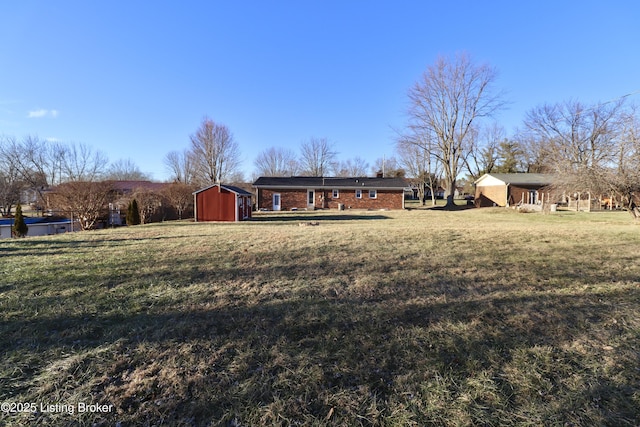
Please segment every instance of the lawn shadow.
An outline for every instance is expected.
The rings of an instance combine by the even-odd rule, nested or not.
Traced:
[[[445,420],[467,420],[466,425],[514,425],[531,414],[536,425],[637,425],[640,419],[637,409],[640,382],[635,305],[640,299],[634,268],[617,272],[615,284],[606,270],[585,275],[578,258],[532,270],[524,285],[500,281],[496,274],[483,279],[431,269],[418,280],[409,276],[405,264],[355,263],[346,250],[325,266],[323,246],[297,255],[288,249],[248,252],[241,249],[218,260],[215,252],[176,253],[172,263],[159,262],[153,269],[138,269],[138,261],[125,258],[111,268],[87,270],[91,277],[58,275],[61,289],[54,294],[19,294],[29,306],[7,311],[0,327],[0,343],[5,353],[1,365],[0,394],[29,401],[54,399],[60,389],[86,397],[89,402],[113,404],[117,411],[82,420],[85,425],[408,425],[446,425]],[[269,214],[257,221],[324,221],[388,219],[385,215],[309,213]],[[31,424],[74,425],[79,420],[38,413]],[[98,284],[105,291],[94,294],[84,283]],[[326,268],[332,280],[316,280]],[[145,239],[115,239],[116,243],[160,238],[155,236]],[[539,253],[538,262],[553,258],[547,253]],[[565,284],[577,281],[579,289]]]
[[[477,208],[472,204],[473,205],[455,205],[451,207],[443,206],[436,206],[428,207],[424,208],[427,210],[444,211],[456,212],[457,211],[464,211],[469,210]]]
[[[251,220],[253,222],[301,222],[316,221],[320,222],[325,221],[349,221],[372,220],[381,220],[390,219],[390,217],[385,215],[377,214],[367,215],[369,214],[342,214],[338,213],[334,214],[327,214],[319,212],[297,213],[270,213],[265,215],[253,216]]]
[[[174,311],[133,313],[129,315],[64,316],[46,319],[13,319],[4,327],[18,337],[17,331],[26,331],[8,347],[13,352],[34,347],[84,354],[84,358],[59,368],[59,375],[52,379],[56,387],[68,387],[93,363],[103,374],[91,386],[95,397],[117,404],[118,412],[105,417],[109,422],[147,420],[174,422],[190,418],[196,426],[224,417],[224,410],[247,419],[253,410],[268,415],[269,405],[275,405],[283,418],[319,422],[335,406],[335,418],[346,425],[357,421],[356,414],[375,402],[389,414],[396,404],[412,407],[419,414],[420,399],[430,399],[420,393],[430,387],[443,396],[442,410],[455,414],[455,408],[469,412],[489,408],[488,420],[499,425],[499,413],[525,413],[532,404],[544,409],[550,399],[557,403],[548,415],[565,424],[571,421],[565,407],[583,415],[585,422],[599,417],[607,423],[640,419],[633,406],[633,396],[637,391],[638,372],[631,368],[626,380],[593,369],[582,353],[569,350],[577,337],[585,334],[592,346],[598,342],[592,326],[603,322],[615,302],[638,297],[639,290],[632,295],[622,291],[612,293],[608,302],[595,295],[546,295],[488,298],[466,295],[457,300],[416,303],[392,296],[382,299],[353,295],[339,296],[300,294],[255,305],[222,306]],[[481,372],[491,372],[492,402],[470,400],[463,404],[454,396],[466,392],[465,381],[482,379]],[[25,393],[40,369],[33,367],[33,371],[15,372],[15,384],[0,383],[3,392]],[[627,347],[617,362],[636,367],[639,361]],[[338,406],[341,399],[348,397],[351,405],[366,405],[346,410]],[[590,349],[590,358],[612,350]],[[567,382],[583,381],[575,391]],[[626,333],[621,329],[610,332],[614,335]],[[104,354],[91,350],[109,348]],[[185,369],[188,375],[175,375]]]

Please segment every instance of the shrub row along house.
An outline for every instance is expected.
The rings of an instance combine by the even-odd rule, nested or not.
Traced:
[[[125,225],[124,218],[127,206],[131,200],[136,199],[139,207],[142,223],[191,217],[191,193],[194,189],[184,184],[174,183],[156,183],[148,181],[102,181],[100,182],[67,182],[48,189],[44,196],[44,207],[52,214],[67,217],[78,223],[82,229],[99,228],[107,226]]]

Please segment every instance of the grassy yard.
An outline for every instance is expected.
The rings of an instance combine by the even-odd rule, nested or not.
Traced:
[[[519,214],[505,208],[456,211],[353,212],[260,214],[250,223],[233,224],[189,223],[160,224],[0,242],[0,400],[3,404],[0,425],[173,426],[335,425],[340,426],[591,425],[640,426],[640,229],[626,213],[593,213]],[[313,220],[318,226],[299,226]]]

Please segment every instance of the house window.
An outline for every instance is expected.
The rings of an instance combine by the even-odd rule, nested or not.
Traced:
[[[373,189],[369,190],[369,198],[372,199],[376,199],[377,197],[377,190]]]
[[[332,194],[333,198],[339,198],[339,191],[338,189],[334,189]]]
[[[356,189],[355,192],[355,196],[357,199],[361,199],[362,197],[362,190],[358,189]]]

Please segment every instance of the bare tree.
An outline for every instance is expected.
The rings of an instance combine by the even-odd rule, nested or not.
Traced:
[[[310,138],[309,140],[302,143],[300,148],[301,154],[300,166],[303,174],[309,176],[325,176],[330,172],[332,164],[334,164],[336,159],[337,153],[334,149],[334,145],[325,138]]]
[[[516,137],[519,142],[518,143],[522,150],[523,164],[524,170],[528,173],[550,173],[548,158],[550,154],[546,148],[545,144],[542,140],[535,136],[533,132],[526,130],[520,130],[516,132]]]
[[[50,208],[63,214],[70,216],[74,219],[78,219],[83,230],[91,229],[95,227],[99,218],[104,217],[107,213],[107,206],[108,198],[113,189],[111,181],[94,182],[80,181],[69,181],[56,186],[47,194],[48,204]]]
[[[499,146],[501,141],[504,140],[504,129],[495,123],[487,127],[473,128],[469,130],[469,140],[470,146],[469,155],[464,158],[464,163],[469,174],[472,180],[476,180],[486,173],[490,173],[496,169],[499,159]]]
[[[25,187],[25,183],[22,178],[14,159],[10,151],[12,147],[12,140],[4,137],[0,137],[0,216],[10,216],[12,211],[13,206],[17,205],[20,201],[21,193]]]
[[[141,223],[144,224],[148,223],[153,215],[162,207],[162,194],[154,189],[145,187],[139,187],[134,190],[131,197],[137,201]]]
[[[377,158],[374,163],[372,167],[372,171],[376,176],[389,177],[404,177],[406,173],[399,162],[393,155],[392,157],[387,157]]]
[[[201,185],[205,185],[218,183],[229,178],[237,169],[240,163],[240,154],[239,147],[228,128],[224,125],[218,124],[206,116],[197,131],[190,137],[192,158],[195,167],[196,181]]]
[[[626,209],[636,221],[640,221],[640,123],[635,108],[632,108],[630,112],[623,115],[620,133],[618,139],[618,149],[616,155],[615,165],[610,171],[607,181],[612,192],[619,195]]]
[[[497,73],[494,69],[486,65],[475,65],[468,55],[463,53],[458,55],[453,59],[439,57],[433,65],[427,68],[422,77],[409,91],[410,107],[408,112],[410,132],[422,136],[422,140],[432,140],[435,146],[434,154],[443,167],[447,193],[447,207],[451,208],[455,205],[453,200],[457,179],[464,161],[470,150],[469,132],[479,118],[489,116],[502,106],[501,96],[492,94],[492,86],[496,79]]]
[[[367,176],[367,171],[369,168],[369,164],[365,160],[358,156],[357,156],[352,159],[348,159],[345,161],[337,162],[334,168],[334,175],[340,177],[363,177]]]
[[[195,190],[195,186],[179,182],[174,182],[163,188],[162,193],[167,200],[169,204],[175,208],[179,219],[182,219],[184,214],[193,204],[193,193]]]
[[[66,148],[63,144],[41,140],[35,136],[27,136],[23,140],[19,141],[14,138],[6,138],[3,147],[3,157],[19,175],[26,187],[31,189],[37,193],[40,203],[44,203],[44,194],[48,187],[54,185],[61,183],[63,180],[62,161]]]
[[[73,143],[63,147],[61,159],[61,166],[64,178],[63,181],[75,181],[92,182],[101,180],[104,176],[108,163],[108,159],[105,154],[100,151],[95,151],[89,146],[85,144],[77,144]]]
[[[545,159],[547,168],[555,175],[556,186],[569,191],[589,191],[598,193],[606,190],[606,180],[603,179],[616,160],[618,139],[623,110],[622,102],[600,104],[588,107],[576,101],[571,101],[563,103],[550,105],[548,104],[535,108],[528,112],[524,124],[532,134],[536,144]]]
[[[254,161],[254,165],[256,168],[256,173],[260,176],[283,177],[296,175],[299,170],[299,165],[294,152],[290,149],[275,147],[271,147],[260,152]]]
[[[192,184],[195,179],[195,164],[192,153],[186,149],[183,151],[172,151],[167,154],[164,160],[166,168],[171,174],[171,180],[174,182],[186,184]]]
[[[120,159],[110,165],[104,178],[108,180],[125,181],[131,181],[150,180],[149,176],[141,171],[132,159]]]
[[[24,187],[24,183],[20,180],[14,170],[8,169],[10,170],[0,170],[0,216],[9,217],[11,214],[13,207],[20,203],[20,198],[21,192]]]
[[[439,164],[435,159],[432,152],[433,148],[429,141],[425,141],[413,140],[406,136],[401,136],[397,142],[397,150],[399,154],[402,167],[407,171],[408,181],[418,189],[418,196],[423,206],[426,204],[426,192],[428,189],[431,196],[432,205],[435,206],[436,202],[436,191],[438,186],[440,173]]]

